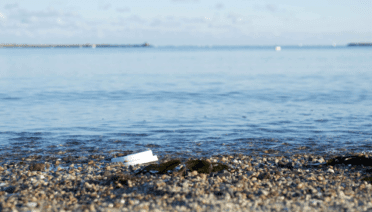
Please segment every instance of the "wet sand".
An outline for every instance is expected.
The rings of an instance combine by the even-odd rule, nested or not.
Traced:
[[[106,157],[97,155],[78,161],[66,158],[60,159],[53,158],[41,161],[39,157],[31,156],[16,162],[3,162],[0,167],[0,211],[150,211],[285,211],[361,211],[372,210],[371,184],[368,178],[371,172],[369,168],[371,155],[358,155],[354,154],[340,155],[326,157],[308,154],[297,154],[289,156],[266,155],[262,156],[236,155],[228,155],[217,157],[180,159],[180,164],[171,156],[163,156],[157,165],[125,166],[121,163],[109,163]]]

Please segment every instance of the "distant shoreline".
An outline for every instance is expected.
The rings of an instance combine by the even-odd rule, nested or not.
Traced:
[[[87,43],[89,44],[0,44],[0,48],[4,47],[5,48],[53,48],[109,48],[128,47],[151,47],[151,45],[147,43],[141,44],[119,44],[115,45],[109,44],[91,44]]]
[[[372,43],[349,43],[348,46],[372,46]]]

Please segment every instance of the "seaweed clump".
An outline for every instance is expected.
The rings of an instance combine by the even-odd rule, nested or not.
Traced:
[[[197,171],[198,173],[209,174],[213,172],[221,172],[221,171],[229,169],[229,166],[221,163],[212,163],[206,160],[200,160],[198,159],[194,160],[190,160],[182,164],[180,159],[175,159],[164,163],[156,164],[151,164],[143,168],[143,169],[136,173],[136,175],[141,174],[151,173],[152,174],[166,174],[175,173],[173,174],[185,173],[186,170],[191,171]]]
[[[213,169],[213,167],[211,163],[205,160],[190,160],[186,162],[186,167],[191,171],[197,171],[198,173],[202,173],[207,174],[211,173]]]
[[[148,172],[156,174],[165,174],[169,172],[169,171],[173,171],[175,168],[181,164],[181,161],[179,159],[175,159],[164,163],[158,164],[151,164],[145,167],[139,172],[136,174],[146,173]]]
[[[359,155],[357,156],[342,156],[331,159],[327,161],[327,162],[328,167],[330,165],[335,166],[333,165],[341,164],[359,166],[363,165],[364,166],[372,166],[372,158],[367,157],[364,155]]]

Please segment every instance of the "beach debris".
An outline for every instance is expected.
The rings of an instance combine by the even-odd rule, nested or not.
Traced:
[[[148,163],[158,161],[158,159],[156,155],[153,155],[152,151],[150,150],[148,150],[146,151],[134,154],[132,154],[122,157],[113,158],[112,157],[111,162],[122,162],[126,165],[134,165]]]

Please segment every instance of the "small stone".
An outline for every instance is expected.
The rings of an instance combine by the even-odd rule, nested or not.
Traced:
[[[300,183],[297,185],[297,189],[301,189],[305,186],[301,183]]]
[[[322,157],[318,159],[319,164],[320,163],[324,163],[325,161],[323,157]]]
[[[192,176],[197,176],[198,174],[198,172],[197,171],[193,171],[191,172]]]
[[[331,169],[326,170],[331,173],[334,173],[334,171],[335,170]]]
[[[29,202],[26,204],[28,207],[32,207],[33,208],[37,206],[37,203],[35,202]]]
[[[31,164],[29,170],[32,171],[44,171],[45,169],[45,164],[41,163],[33,163],[35,164]]]
[[[267,179],[271,179],[269,178],[271,177],[269,173],[263,173],[261,174],[257,177],[257,178],[261,180]]]
[[[261,190],[260,193],[261,191],[261,195],[266,196],[270,193],[269,192],[265,190]]]
[[[129,180],[127,181],[128,187],[133,187],[132,182],[133,181]]]
[[[93,204],[92,203],[89,207],[90,212],[91,211],[95,211],[95,208]]]

